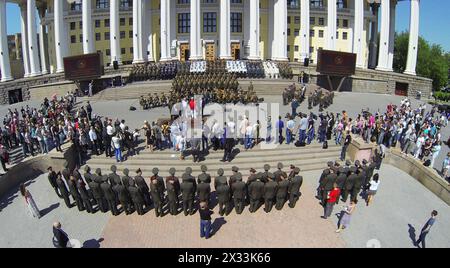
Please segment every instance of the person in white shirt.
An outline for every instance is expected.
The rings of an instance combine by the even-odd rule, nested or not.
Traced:
[[[244,141],[246,130],[247,126],[249,125],[247,117],[243,117],[245,118],[240,122],[239,128],[241,137],[241,143],[245,142]]]
[[[126,131],[125,130],[126,125],[125,124],[125,120],[121,120],[121,122],[119,126],[122,132]]]
[[[367,206],[372,202],[373,198],[377,191],[378,187],[380,183],[379,176],[379,174],[378,173],[373,175],[373,179],[369,182],[369,190],[367,196],[366,204]]]
[[[99,155],[98,149],[98,145],[97,143],[98,139],[97,134],[93,126],[92,125],[89,132],[89,136],[91,143],[92,147],[92,151]]]
[[[414,156],[417,160],[418,159],[422,151],[422,146],[425,142],[425,137],[423,133],[417,140],[416,145],[416,152]]]
[[[294,131],[295,123],[292,116],[291,116],[287,122],[286,127],[286,144],[290,144],[290,143],[292,140],[292,135]]]
[[[253,130],[253,128],[251,124],[248,124],[245,131],[245,149],[247,150],[252,147]]]
[[[114,134],[114,129],[111,124],[110,122],[106,128],[106,131],[109,136],[113,136]]]
[[[122,156],[120,143],[121,141],[120,135],[118,134],[113,137],[112,136],[111,144],[115,151],[116,160],[117,162],[121,162],[123,161]]]

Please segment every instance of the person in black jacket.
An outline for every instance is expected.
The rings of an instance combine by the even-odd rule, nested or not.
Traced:
[[[100,169],[97,169],[95,175],[93,175],[93,181],[89,182],[88,184],[90,189],[92,190],[93,196],[97,203],[99,210],[104,213],[107,212],[107,206],[105,198],[102,189],[101,190],[100,185],[102,182],[101,178],[102,178]]]
[[[144,202],[144,197],[141,191],[135,185],[135,181],[133,180],[132,179],[129,183],[128,192],[129,192],[135,208],[137,211],[138,215],[143,215],[144,213],[144,208],[143,208],[145,201]]]
[[[264,211],[267,213],[271,211],[276,194],[278,186],[276,182],[271,178],[269,178],[269,181],[265,183],[264,188],[264,198],[265,204]]]
[[[188,214],[193,215],[194,213],[194,204],[195,186],[194,188],[195,179],[193,183],[192,180],[187,179],[187,180],[183,178],[181,185],[180,183],[181,194],[182,192],[183,207],[184,215],[187,216]]]
[[[289,181],[286,179],[288,178],[281,175],[277,175],[279,176],[276,178],[278,182],[277,192],[276,193],[276,208],[277,210],[281,210],[283,207],[285,202],[286,202],[289,185]]]
[[[249,184],[248,189],[250,200],[250,207],[249,209],[251,213],[255,212],[259,207],[260,206],[264,191],[264,183],[260,181],[260,177],[258,176],[255,181]]]
[[[245,201],[247,193],[246,189],[246,185],[242,180],[240,173],[239,172],[236,176],[237,181],[233,183],[231,187],[233,198],[234,204],[236,211],[237,214],[241,214],[245,206]]]
[[[55,247],[60,248],[66,248],[68,243],[69,239],[68,235],[61,229],[61,223],[59,222],[55,222],[53,225],[53,236],[55,241]]]
[[[113,190],[116,194],[123,210],[125,211],[126,215],[132,214],[131,198],[127,188],[122,183],[119,177],[119,181],[116,184],[116,185],[112,187]]]
[[[210,194],[211,192],[210,183],[204,182],[200,182],[197,186],[197,191],[198,197],[200,202],[206,202],[208,205],[210,202]]]
[[[344,161],[345,159],[347,149],[352,140],[352,138],[350,134],[350,131],[347,131],[343,146],[342,145],[341,155],[340,157],[341,161]]]
[[[207,205],[206,202],[201,202],[199,211],[200,217],[200,237],[205,237],[207,240],[211,235],[211,215],[214,212],[210,210]]]
[[[70,179],[67,183],[69,188],[69,190],[73,198],[74,198],[79,211],[83,211],[85,209],[83,205],[83,201],[80,194],[77,189],[75,177],[72,175],[71,174]]]
[[[230,200],[231,194],[230,187],[226,184],[219,184],[216,188],[215,187],[218,200],[219,209],[219,213],[222,217],[224,214],[228,215],[231,211],[231,205]]]
[[[112,214],[112,215],[117,216],[119,213],[117,209],[116,196],[116,195],[112,189],[111,184],[108,183],[108,179],[106,175],[105,177],[104,175],[102,183],[101,182],[100,187],[103,192],[105,198],[108,204],[108,207]]]
[[[354,191],[352,191],[355,184],[355,182],[358,178],[358,176],[356,173],[357,169],[354,165],[353,167],[350,167],[350,170],[347,178],[345,182],[344,188],[342,196],[342,201],[345,202],[346,202],[348,195],[353,192]]]
[[[135,182],[140,191],[143,195],[146,208],[150,206],[151,205],[151,201],[149,192],[149,188],[147,184],[142,176],[142,172],[140,168],[136,171],[137,176],[135,176]]]
[[[47,168],[48,172],[48,179],[50,184],[54,190],[58,197],[62,198],[62,196],[58,188],[58,186],[56,182],[57,176],[56,172],[54,171],[53,170],[51,166]]]
[[[169,171],[170,177],[169,175],[166,179],[166,183],[168,202],[169,208],[169,212],[171,215],[175,215],[178,213],[179,199],[180,189],[180,185],[179,181],[177,177],[175,177],[175,172],[176,172],[175,168],[170,168]]]
[[[303,177],[299,175],[300,170],[297,166],[294,169],[294,175],[295,176],[290,179],[290,184],[288,189],[289,197],[289,207],[294,208],[296,204],[296,203],[301,195],[300,188],[301,186],[303,181]]]
[[[163,178],[160,176],[158,176],[159,170],[158,168],[153,168],[152,173],[154,174],[150,179],[150,192],[153,202],[156,216],[159,217],[159,216],[163,216],[163,213],[164,197],[165,188]]]
[[[71,201],[70,203],[69,193],[65,183],[64,182],[62,178],[62,174],[59,172],[57,174],[56,183],[58,187],[58,189],[61,194],[62,198],[63,198],[65,203],[68,208],[71,208],[72,206]]]
[[[91,199],[89,194],[85,186],[85,184],[83,180],[82,179],[78,179],[76,182],[76,186],[80,195],[81,198],[84,206],[86,209],[88,213],[93,213],[95,212],[92,206]]]

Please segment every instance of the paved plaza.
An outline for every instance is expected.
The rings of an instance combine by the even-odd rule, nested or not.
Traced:
[[[383,165],[380,171],[381,184],[371,206],[367,207],[362,200],[358,204],[349,227],[340,234],[335,233],[338,217],[335,215],[327,220],[320,218],[323,212],[318,200],[314,196],[321,171],[300,172],[304,179],[301,198],[293,210],[286,205],[281,211],[274,210],[267,214],[261,208],[254,214],[249,213],[248,206],[240,216],[234,212],[221,218],[215,205],[213,218],[215,230],[214,236],[210,240],[199,239],[199,215],[185,217],[182,213],[176,216],[167,215],[162,218],[156,218],[152,209],[141,217],[134,213],[128,216],[122,214],[114,218],[111,214],[79,212],[76,207],[68,209],[62,200],[58,198],[49,184],[46,174],[30,180],[28,187],[43,215],[42,219],[34,219],[29,214],[24,201],[16,189],[1,199],[0,207],[0,247],[52,247],[52,222],[58,219],[70,237],[78,240],[86,247],[336,247],[365,247],[369,246],[392,247],[413,247],[411,236],[418,236],[431,211],[435,208],[439,213],[438,218],[427,238],[427,247],[450,247],[450,207],[417,181],[402,171],[390,165]],[[94,113],[114,118],[125,119],[130,128],[139,127],[144,120],[152,121],[158,118],[167,117],[168,108],[160,108],[149,111],[142,111],[137,100],[122,100],[120,101],[96,101],[92,103]],[[356,93],[338,93],[333,104],[328,110],[334,112],[346,110],[352,118],[364,108],[383,111],[388,103],[398,104],[402,98],[397,96]],[[445,154],[450,150],[444,145],[434,167],[439,167]],[[23,103],[0,107],[0,114],[2,118],[9,107],[19,109]],[[281,102],[281,97],[263,96],[267,102]],[[443,130],[442,136],[445,141],[450,134],[448,127]],[[288,105],[280,108],[282,115],[291,110]],[[307,112],[307,103],[301,103],[300,111]],[[334,214],[339,213],[342,202],[335,206]],[[133,112],[129,111],[129,105],[137,106],[138,110]],[[417,107],[417,100],[412,100],[413,107]],[[39,102],[34,102],[29,106],[36,106]],[[318,113],[316,106],[312,111]]]

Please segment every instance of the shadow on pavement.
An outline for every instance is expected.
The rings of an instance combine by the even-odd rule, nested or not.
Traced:
[[[411,239],[413,245],[415,246],[416,244],[416,239],[415,228],[410,224],[408,224],[409,229],[408,230],[410,239]]]
[[[98,239],[99,240],[95,239],[92,239],[88,240],[83,243],[82,248],[100,248],[100,243],[104,241],[104,239],[102,238]]]
[[[59,207],[60,205],[59,201],[58,203],[53,204],[46,208],[40,211],[41,215],[41,217],[45,216],[46,215],[52,211],[53,210]]]
[[[223,225],[227,223],[227,221],[223,218],[225,217],[220,217],[215,219],[211,226],[211,236],[215,235]]]

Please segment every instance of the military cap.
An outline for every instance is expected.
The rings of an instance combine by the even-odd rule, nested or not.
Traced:
[[[269,164],[265,164],[264,167],[265,172],[266,171],[270,170],[270,165]]]
[[[85,172],[89,172],[91,170],[89,166],[87,164],[84,168]]]
[[[192,173],[192,168],[190,167],[186,167],[185,172],[185,173],[190,174]]]
[[[159,169],[155,167],[155,168],[152,169],[152,172],[155,176],[157,173],[158,175]]]
[[[297,174],[300,172],[300,168],[296,167],[294,169],[294,173]]]
[[[351,166],[353,167],[350,167],[350,170],[352,173],[356,173],[357,168],[355,166]]]
[[[277,165],[278,170],[279,169],[282,169],[283,167],[283,165],[280,161]]]
[[[333,166],[333,162],[332,161],[328,161],[327,164],[328,168],[329,167]]]
[[[202,172],[206,172],[207,170],[207,166],[205,165],[201,165],[201,170]]]
[[[174,175],[176,173],[176,169],[172,167],[172,168],[169,169],[169,173],[170,175]]]
[[[239,168],[237,166],[233,166],[232,169],[233,172],[238,172]]]
[[[360,161],[358,160],[355,161],[355,166],[360,166]]]
[[[115,165],[112,165],[110,169],[112,172],[116,172],[117,168]]]
[[[129,172],[129,171],[126,167],[123,171],[123,174],[127,176],[128,176]]]
[[[224,170],[221,168],[219,168],[217,172],[218,175],[221,176],[224,174]]]
[[[97,175],[101,174],[101,169],[99,168],[97,168],[95,172]]]
[[[363,159],[362,162],[362,164],[367,164],[368,163],[366,159]]]
[[[142,173],[142,171],[139,167],[136,171],[136,173]]]
[[[348,166],[350,166],[351,165],[351,161],[350,160],[346,160],[345,164]]]

